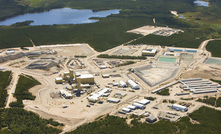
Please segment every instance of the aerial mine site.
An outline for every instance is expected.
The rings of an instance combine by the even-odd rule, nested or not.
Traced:
[[[2,70],[12,70],[12,81],[8,90],[9,98],[8,96],[6,107],[10,107],[9,104],[17,99],[13,95],[15,92],[17,82],[20,75],[29,75],[36,79],[40,84],[29,89],[30,93],[36,96],[35,100],[23,100],[24,109],[36,113],[42,117],[48,119],[52,118],[54,120],[65,124],[63,132],[71,131],[83,124],[94,121],[97,118],[106,114],[123,117],[128,117],[131,115],[143,116],[142,122],[152,123],[164,119],[175,122],[186,116],[206,104],[195,101],[206,96],[211,96],[220,97],[221,85],[213,81],[212,79],[221,80],[221,66],[221,59],[211,57],[211,53],[204,49],[209,41],[203,41],[198,49],[142,44],[135,44],[121,45],[103,52],[97,52],[87,44],[62,44],[48,45],[19,48],[1,49],[0,66]],[[150,33],[148,32],[156,33],[161,28],[146,26],[142,32]],[[162,36],[168,36],[171,32],[167,33],[165,28]],[[135,29],[130,31],[140,34],[139,30]],[[130,56],[130,58],[118,58],[122,56]],[[176,30],[175,33],[180,30]]]
[[[221,22],[221,0],[88,0],[0,0],[0,130],[0,134],[150,134],[221,134]]]

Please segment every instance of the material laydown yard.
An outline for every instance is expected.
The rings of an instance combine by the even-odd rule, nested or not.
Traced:
[[[153,34],[163,36],[169,36],[173,34],[178,34],[180,32],[184,32],[183,30],[170,28],[166,27],[150,26],[142,26],[142,27],[135,29],[127,31],[128,33],[132,33],[141,34],[144,36],[151,34]]]

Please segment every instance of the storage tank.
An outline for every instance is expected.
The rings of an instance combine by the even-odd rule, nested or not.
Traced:
[[[140,89],[139,85],[138,85],[133,81],[130,79],[129,78],[128,83],[131,87],[133,89]]]
[[[127,85],[124,81],[120,80],[122,81],[119,81],[120,86],[123,87],[127,87]]]

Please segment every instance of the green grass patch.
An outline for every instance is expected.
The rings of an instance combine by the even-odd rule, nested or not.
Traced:
[[[221,40],[213,40],[215,41],[211,41],[207,44],[206,49],[211,52],[212,52],[212,56],[215,57],[221,57],[221,52],[220,54],[221,46]]]
[[[197,101],[205,103],[209,105],[215,106],[215,104],[216,98],[212,97],[208,97],[206,98],[202,98],[204,99],[199,98]]]
[[[162,90],[156,93],[159,95],[168,96],[170,95],[169,90],[169,88],[167,88]]]
[[[0,77],[1,75],[0,80],[0,107],[5,107],[6,99],[7,95],[8,97],[7,90],[5,88],[9,85],[12,77],[11,76],[11,71],[6,71],[4,72],[0,71]]]
[[[62,126],[64,125],[53,120],[51,119],[43,119],[41,118],[36,114],[32,112],[25,111],[24,109],[18,108],[11,108],[7,109],[0,109],[0,133],[3,134],[20,134],[24,133],[35,134],[53,134],[60,133],[61,131],[61,130],[52,127]]]
[[[40,84],[39,82],[32,77],[27,75],[20,75],[15,91],[14,96],[17,100],[16,102],[12,102],[10,103],[10,107],[23,107],[22,99],[23,100],[34,100],[35,98],[36,97],[32,95],[28,90],[33,87]]]

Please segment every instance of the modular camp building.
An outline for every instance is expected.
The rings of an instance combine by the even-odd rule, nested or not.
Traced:
[[[145,109],[146,107],[144,105],[137,103],[133,103],[133,107],[134,106],[137,108],[141,109]]]
[[[109,78],[111,76],[108,74],[102,74],[102,77],[105,78]]]
[[[137,103],[144,105],[146,105],[150,103],[150,100],[144,99],[142,100]]]
[[[126,107],[132,110],[135,110],[136,108],[136,106],[129,105]]]
[[[181,105],[175,104],[172,105],[172,109],[173,109],[184,112],[188,111],[187,107]]]
[[[104,69],[108,68],[104,65],[99,66],[100,69]]]
[[[129,85],[130,85],[132,89],[140,89],[139,85],[138,85],[133,81],[130,79],[127,81]]]
[[[108,97],[107,102],[115,103],[119,103],[120,101],[120,99],[114,98],[109,98]]]
[[[56,84],[61,83],[63,82],[63,78],[62,77],[59,77],[55,78],[55,83],[58,83]]]
[[[122,108],[122,112],[123,111],[127,113],[131,112],[131,109],[127,108]]]
[[[123,87],[127,87],[127,85],[124,81],[120,80],[122,81],[119,81],[120,86]]]
[[[119,95],[123,97],[127,95],[126,93],[118,92],[116,92],[116,95]]]
[[[88,97],[88,99],[89,102],[94,102],[98,101],[98,97],[96,96],[92,96]]]

